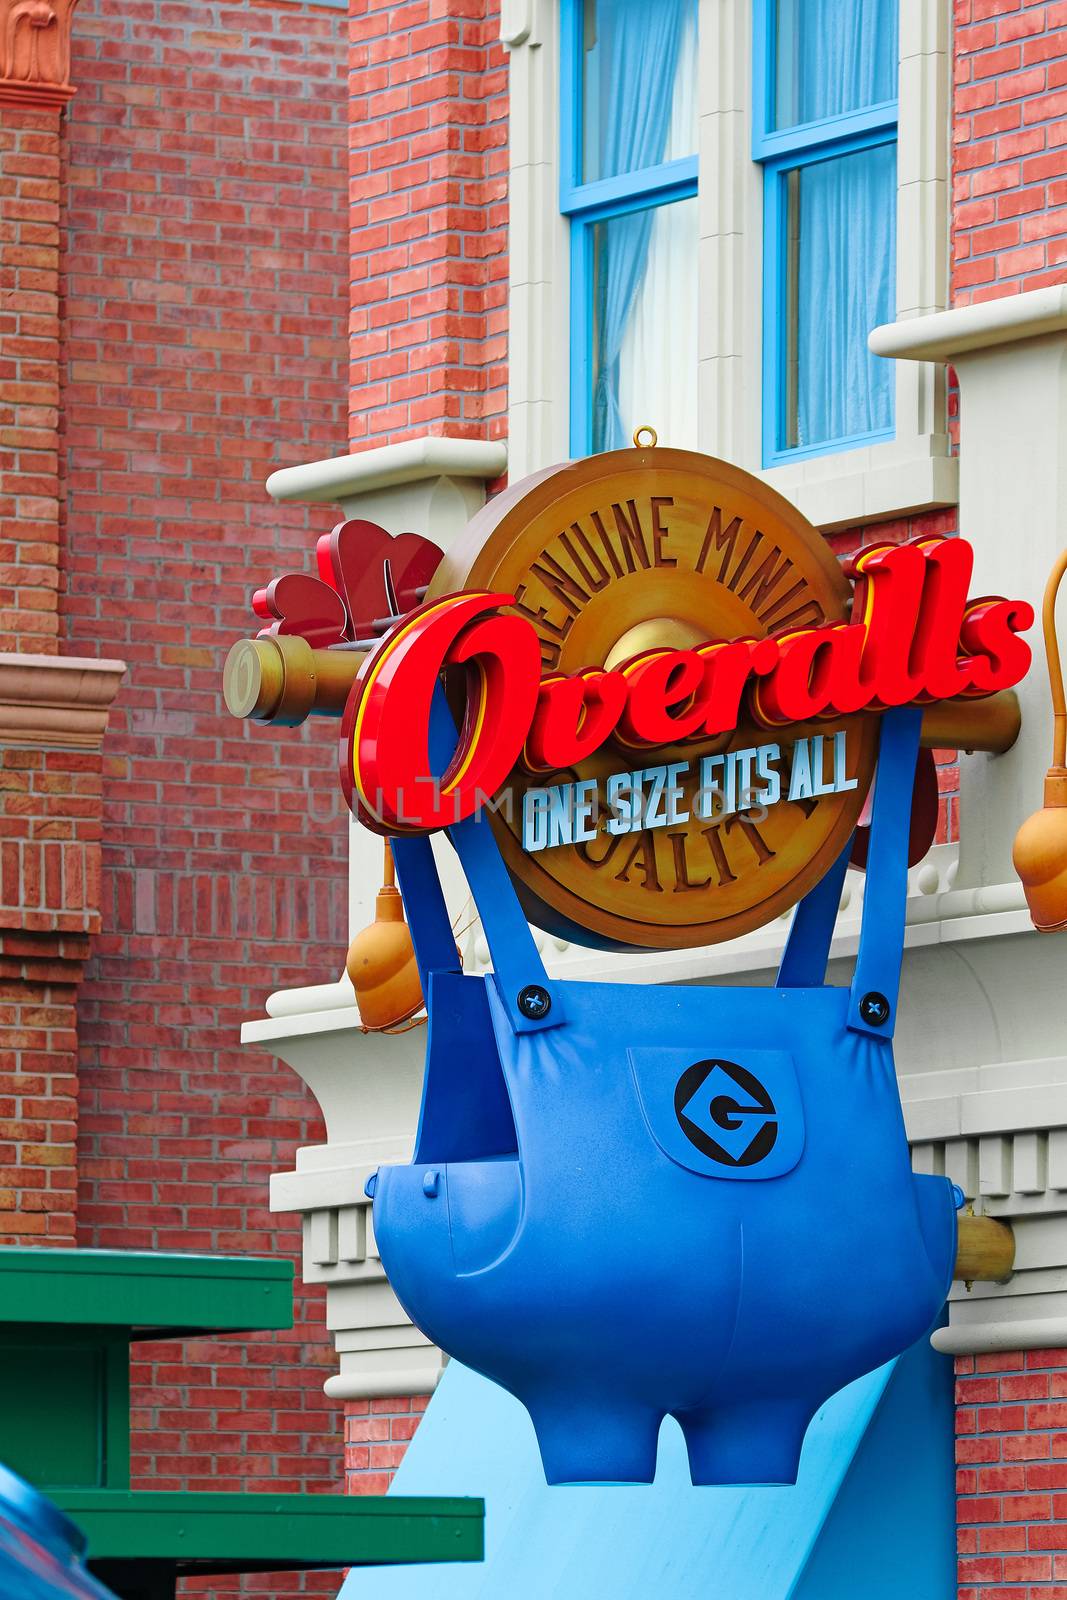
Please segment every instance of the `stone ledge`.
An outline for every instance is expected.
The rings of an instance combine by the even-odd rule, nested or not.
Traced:
[[[98,750],[102,742],[111,707],[127,665],[119,660],[0,652],[0,745],[35,746]]]
[[[360,495],[441,476],[491,481],[506,471],[507,451],[504,443],[439,436],[425,436],[340,457],[279,469],[266,480],[267,492],[277,501],[342,502]]]
[[[889,358],[928,361],[951,361],[964,354],[1067,330],[1067,284],[1051,286],[875,327],[867,343],[874,354]]]

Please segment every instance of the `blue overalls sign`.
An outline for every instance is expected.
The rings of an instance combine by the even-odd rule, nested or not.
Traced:
[[[685,1433],[693,1483],[793,1482],[806,1426],[826,1397],[912,1344],[931,1325],[947,1294],[956,1249],[955,1198],[948,1180],[911,1174],[891,1052],[906,898],[908,804],[921,712],[908,709],[884,717],[860,955],[850,989],[825,986],[823,974],[846,857],[799,907],[774,990],[566,983],[548,979],[485,820],[469,820],[450,830],[488,935],[496,971],[489,978],[462,977],[428,842],[396,840],[397,866],[429,999],[430,1029],[423,1110],[412,1165],[381,1170],[374,1193],[375,1237],[391,1284],[411,1318],[442,1348],[512,1391],[530,1409],[549,1482],[651,1482],[662,1416],[674,1414]],[[539,1019],[519,1007],[530,989],[549,1000]]]
[[[509,489],[473,523],[463,571],[447,556],[422,603],[398,618],[364,660],[347,705],[341,746],[344,786],[361,821],[390,836],[430,1019],[424,1092],[413,1162],[380,1170],[370,1184],[379,1253],[398,1299],[428,1339],[521,1399],[532,1417],[549,1483],[651,1482],[662,1418],[679,1420],[694,1484],[793,1483],[808,1422],[831,1394],[914,1344],[938,1317],[953,1275],[957,1196],[947,1179],[912,1174],[893,1062],[915,780],[925,702],[998,693],[1026,671],[1029,606],[967,595],[971,551],[958,539],[865,550],[845,576],[811,526],[767,488],[724,464],[674,451],[633,451],[555,469]],[[774,988],[569,982],[547,974],[528,922],[606,947],[701,944],[758,926],[796,906]],[[493,960],[488,976],[464,976],[427,834],[444,828],[468,880]],[[862,930],[852,983],[830,987],[824,975],[855,828],[868,801]]]

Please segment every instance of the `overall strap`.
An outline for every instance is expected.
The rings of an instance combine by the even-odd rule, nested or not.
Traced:
[[[906,917],[908,854],[913,786],[923,712],[921,707],[902,707],[883,714],[872,813],[859,950],[850,993],[847,1026],[854,1031],[883,1039],[892,1038],[895,1026]]]
[[[422,835],[392,836],[390,842],[397,876],[411,933],[424,996],[429,996],[429,976],[436,971],[460,973],[461,964],[429,837]]]
[[[565,1020],[560,986],[550,984],[485,813],[446,829],[463,867],[490,949],[499,996],[515,1032],[526,1033],[557,1026]],[[456,971],[460,966],[429,839],[409,837],[393,840],[393,852],[424,988],[428,994],[428,974],[434,970]],[[437,774],[445,770],[456,746],[456,726],[441,688],[433,696],[429,734],[430,761]]]
[[[776,979],[776,988],[818,987],[824,983],[829,951],[852,846],[852,835],[839,856],[815,886],[797,905]]]

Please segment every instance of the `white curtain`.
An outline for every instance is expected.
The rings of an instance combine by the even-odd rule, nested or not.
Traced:
[[[604,360],[610,351],[597,351],[601,385],[611,376],[616,391],[606,405],[603,394],[594,409],[594,449],[618,448],[629,444],[634,429],[646,424],[655,428],[662,444],[696,449],[698,222],[696,197],[653,207],[648,213],[647,242],[637,281],[629,300],[614,362]],[[697,27],[695,6],[686,5],[679,44],[670,117],[661,159],[666,162],[694,153],[697,140]],[[636,218],[610,219],[598,227],[600,270],[610,276],[622,268],[631,239]],[[618,232],[622,248],[612,249],[612,232]]]
[[[645,424],[655,427],[661,444],[678,448],[697,449],[697,293],[698,209],[695,197],[655,209],[645,272],[632,306],[618,356],[618,405],[623,428],[622,444],[629,444],[634,429]]]

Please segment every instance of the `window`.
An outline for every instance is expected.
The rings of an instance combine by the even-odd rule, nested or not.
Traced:
[[[571,451],[576,455],[622,447],[641,424],[654,426],[662,444],[696,448],[697,161],[696,156],[697,0],[562,0],[562,72],[561,209],[571,222]]]
[[[868,332],[896,316],[898,0],[756,0],[754,157],[764,168],[763,461],[768,466],[893,437],[894,365],[867,352]]]

